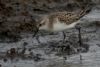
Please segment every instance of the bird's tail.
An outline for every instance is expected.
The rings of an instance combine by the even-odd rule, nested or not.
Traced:
[[[91,8],[88,4],[85,8],[81,9],[80,13],[78,15],[80,19],[82,17],[91,11]]]

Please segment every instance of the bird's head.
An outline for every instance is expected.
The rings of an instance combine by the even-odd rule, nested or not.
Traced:
[[[46,21],[47,20],[41,20],[39,21],[38,21],[35,27],[36,28],[35,35],[36,35],[39,30],[47,30],[48,28]]]
[[[48,22],[49,22],[47,18],[43,18],[42,21],[41,19],[37,25],[38,29],[41,30],[47,30],[48,28]]]

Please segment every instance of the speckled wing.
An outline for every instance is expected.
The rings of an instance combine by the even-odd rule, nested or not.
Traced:
[[[77,14],[75,14],[72,12],[68,12],[64,14],[60,14],[62,15],[58,16],[58,20],[62,22],[62,23],[66,23],[68,25],[74,22],[78,21],[79,18],[78,18]]]

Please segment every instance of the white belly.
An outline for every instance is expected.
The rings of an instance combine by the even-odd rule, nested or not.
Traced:
[[[53,31],[60,31],[71,28],[76,27],[74,26],[78,23],[76,22],[75,22],[71,24],[68,25],[64,23],[62,23],[58,22],[54,24],[53,27]]]

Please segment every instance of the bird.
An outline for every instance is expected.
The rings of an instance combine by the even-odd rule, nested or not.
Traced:
[[[81,18],[85,15],[90,12],[90,8],[89,7],[85,7],[87,8],[82,9],[77,13],[73,12],[69,12],[65,11],[61,12],[57,12],[51,13],[42,17],[42,19],[37,26],[37,30],[43,30],[51,32],[57,32],[62,31],[73,28],[77,25],[75,24],[81,23],[76,21],[80,20],[80,18]],[[65,33],[63,32],[64,39],[62,40],[65,40]]]
[[[65,30],[66,29],[72,28],[78,23],[80,22],[76,22],[81,18],[88,12],[87,9],[83,9],[85,10],[82,10],[78,13],[80,14],[77,14],[73,12],[58,12],[52,13],[43,17],[43,20],[40,22],[38,28],[39,26],[39,30],[44,30],[52,32]]]

